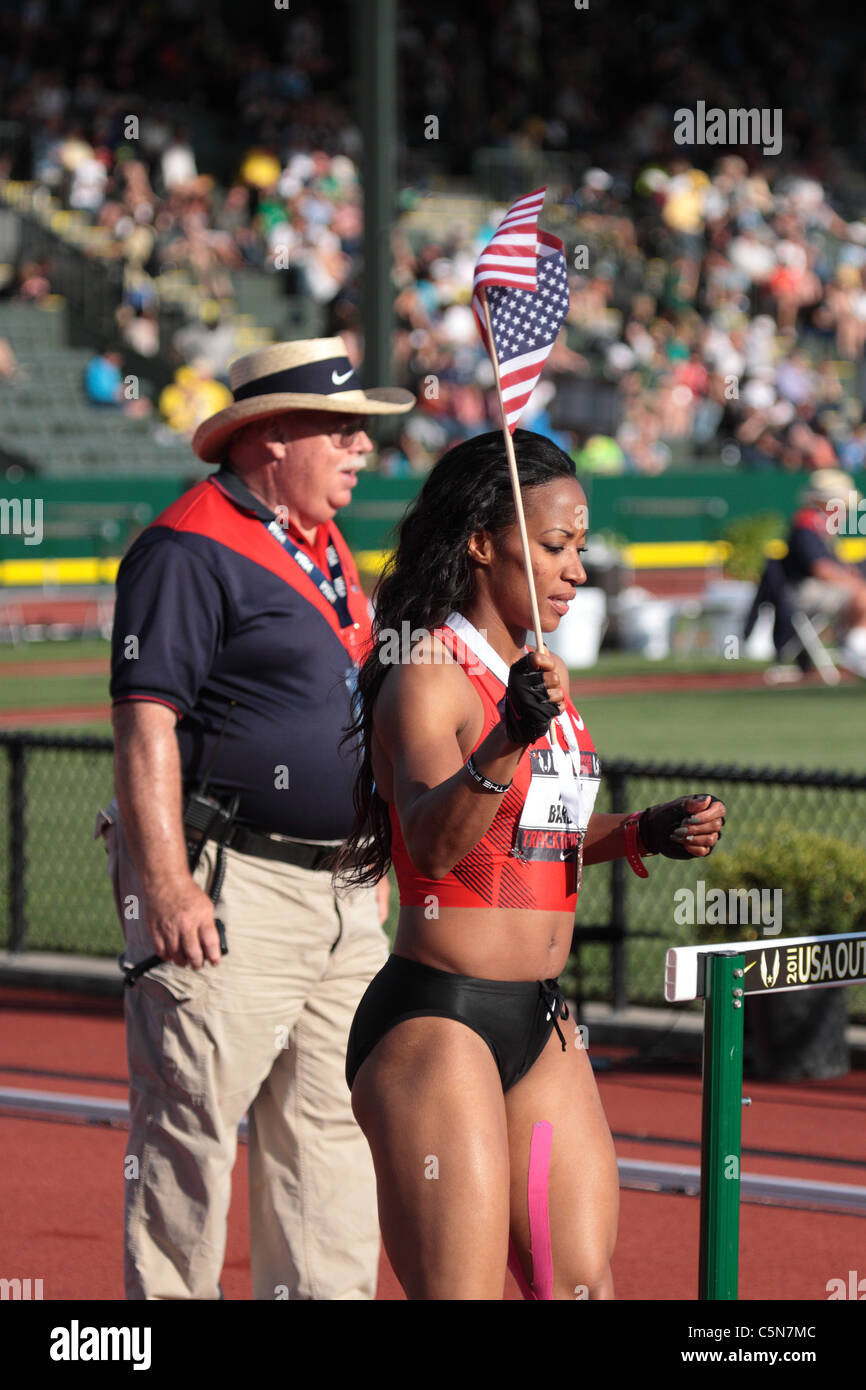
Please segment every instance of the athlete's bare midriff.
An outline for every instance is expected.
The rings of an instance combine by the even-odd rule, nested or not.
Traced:
[[[434,905],[401,907],[394,947],[396,953],[435,968],[480,978],[504,980],[530,980],[556,978],[565,966],[571,947],[574,918],[569,912],[453,907],[440,907],[438,920],[425,917]]]

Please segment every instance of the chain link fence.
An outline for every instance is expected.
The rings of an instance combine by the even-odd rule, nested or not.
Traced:
[[[0,940],[7,948],[114,956],[122,947],[102,842],[91,839],[97,812],[113,795],[112,742],[106,738],[0,732],[0,821],[7,829],[0,842]],[[675,861],[658,857],[648,860],[649,878],[637,879],[624,860],[586,867],[578,906],[573,953],[563,979],[568,991],[579,1000],[606,1000],[616,1007],[663,1004],[664,957],[667,947],[699,941],[695,926],[676,920],[683,888],[697,893],[710,861]],[[722,844],[713,857],[753,844],[781,824],[814,831],[866,852],[866,776],[667,763],[649,764],[618,760],[605,765],[596,810],[620,813],[691,793],[711,792],[726,803],[728,813]],[[852,1017],[866,1022],[866,986],[845,990]],[[833,921],[814,921],[808,931],[817,935],[833,932]],[[755,932],[740,926],[729,931],[731,940],[746,939]],[[804,928],[786,929],[783,914],[779,936],[803,934]]]
[[[576,999],[609,1000],[616,1008],[631,1004],[662,1004],[665,954],[669,946],[695,944],[703,939],[694,925],[681,921],[684,888],[699,897],[711,863],[769,837],[779,826],[816,833],[862,850],[866,858],[866,777],[846,774],[732,766],[610,761],[602,760],[602,783],[595,810],[625,812],[690,794],[711,793],[726,804],[727,816],[722,841],[710,860],[681,861],[655,857],[645,861],[650,877],[640,880],[623,860],[586,868],[576,916],[575,947],[568,969],[568,982]],[[776,936],[832,934],[835,922],[823,920],[788,929],[784,919],[785,883],[780,873],[781,923]],[[853,1017],[866,1021],[866,986],[845,990]],[[740,916],[740,924],[728,927],[729,940],[751,939],[762,932]]]
[[[0,941],[10,950],[40,950],[110,956],[122,950],[122,938],[108,879],[103,842],[91,839],[99,806],[106,806],[113,796],[112,740],[98,737],[0,733],[0,823],[8,828],[0,844]]]

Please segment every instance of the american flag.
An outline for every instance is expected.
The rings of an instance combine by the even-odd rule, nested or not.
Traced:
[[[487,294],[507,427],[513,433],[561,327],[569,304],[567,268],[561,239],[537,229],[537,219],[546,191],[543,187],[515,201],[477,262],[473,286],[473,309],[486,350],[491,355],[481,293]]]

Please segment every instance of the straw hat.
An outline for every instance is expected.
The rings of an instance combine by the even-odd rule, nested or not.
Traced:
[[[232,434],[255,419],[295,410],[325,411],[353,415],[389,415],[407,412],[415,403],[415,398],[408,390],[386,387],[364,390],[347,356],[345,344],[340,337],[286,342],[248,353],[231,364],[229,373],[234,402],[202,423],[193,437],[192,447],[197,456],[206,462],[215,463],[222,461],[226,445]]]
[[[808,484],[801,490],[799,498],[801,503],[813,501],[824,502],[846,499],[852,492],[856,500],[858,495],[852,477],[843,471],[829,468],[817,470],[811,474]]]

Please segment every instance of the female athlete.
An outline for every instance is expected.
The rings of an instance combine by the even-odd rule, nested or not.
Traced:
[[[393,954],[369,987],[356,1012],[346,1058],[353,1111],[372,1149],[383,1241],[395,1272],[410,1299],[502,1299],[507,1263],[528,1299],[613,1298],[611,1261],[618,1217],[618,1174],[613,1144],[586,1051],[556,981],[569,956],[582,866],[625,856],[642,876],[641,855],[658,852],[681,859],[708,855],[721,833],[725,807],[707,795],[688,797],[631,817],[593,812],[600,771],[592,740],[568,696],[568,672],[558,656],[525,650],[531,610],[502,436],[496,431],[460,444],[437,463],[403,523],[396,552],[378,587],[372,649],[359,674],[357,719],[351,734],[362,743],[362,763],[355,789],[356,824],[336,869],[342,883],[376,882],[394,861],[401,906]],[[514,438],[542,630],[553,632],[585,575],[580,558],[586,531],[586,501],[570,458],[550,441],[518,429]]]

